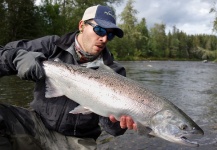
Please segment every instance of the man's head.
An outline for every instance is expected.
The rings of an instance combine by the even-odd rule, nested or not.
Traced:
[[[121,38],[123,37],[123,32],[116,24],[116,18],[114,13],[111,8],[107,7],[109,6],[95,5],[97,6],[93,6],[86,9],[83,16],[82,20],[85,21],[93,19],[98,25],[104,28],[109,29],[113,29],[115,35]]]
[[[116,20],[115,15],[111,8],[110,8],[106,6],[99,5],[98,5],[87,8],[84,13],[82,19],[79,23],[79,29],[81,34],[79,34],[78,39],[79,43],[84,51],[94,55],[100,53],[105,47],[107,42],[113,39],[115,35],[122,39],[123,35],[123,31],[116,25]]]

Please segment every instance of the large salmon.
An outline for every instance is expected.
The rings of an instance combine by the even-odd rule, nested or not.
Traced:
[[[185,113],[172,103],[166,99],[159,96],[146,88],[138,82],[113,72],[102,69],[95,70],[82,67],[75,65],[71,65],[63,63],[51,61],[45,61],[43,64],[46,75],[46,84],[47,88],[46,97],[48,98],[60,96],[64,95],[81,105],[77,107],[70,113],[81,113],[86,114],[92,112],[102,116],[108,117],[113,114],[117,118],[123,115],[128,115],[132,117],[135,122],[136,122],[139,134],[142,134],[151,129],[150,134],[162,138],[171,142],[192,146],[196,146],[200,145],[196,142],[188,140],[188,137],[192,135],[204,134],[203,130],[188,116]]]

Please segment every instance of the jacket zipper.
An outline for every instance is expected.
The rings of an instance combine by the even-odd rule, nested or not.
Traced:
[[[79,122],[79,120],[80,114],[77,114],[76,117],[76,121],[74,127],[74,137],[76,134],[76,129]]]
[[[60,123],[61,123],[62,119],[63,116],[65,111],[64,111],[66,107],[66,102],[68,101],[65,101],[64,106],[60,115],[59,116],[59,117],[56,128],[57,130],[58,131],[59,131]]]

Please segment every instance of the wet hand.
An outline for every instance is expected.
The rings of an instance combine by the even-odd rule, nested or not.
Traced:
[[[120,127],[124,129],[127,128],[131,130],[132,130],[132,129],[136,131],[137,129],[136,123],[134,123],[133,119],[129,116],[121,116],[120,121]],[[109,117],[110,121],[114,122],[113,123],[117,122],[116,118],[114,116],[110,115]]]

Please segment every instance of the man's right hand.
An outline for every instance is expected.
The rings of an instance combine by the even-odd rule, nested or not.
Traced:
[[[130,116],[126,116],[124,115],[120,117],[120,127],[123,129],[128,128],[129,130],[133,130],[132,129],[136,131],[137,131],[137,127],[136,122],[135,124],[133,120]],[[116,118],[112,115],[109,116],[110,121],[115,122],[117,122]]]
[[[22,79],[26,80],[30,80],[37,81],[42,79],[45,77],[45,73],[42,67],[41,62],[44,60],[46,60],[46,58],[43,53],[39,52],[33,52],[29,51],[29,52],[25,50],[21,49],[16,53],[16,56],[13,61],[14,66],[15,66],[18,73],[17,75]]]

